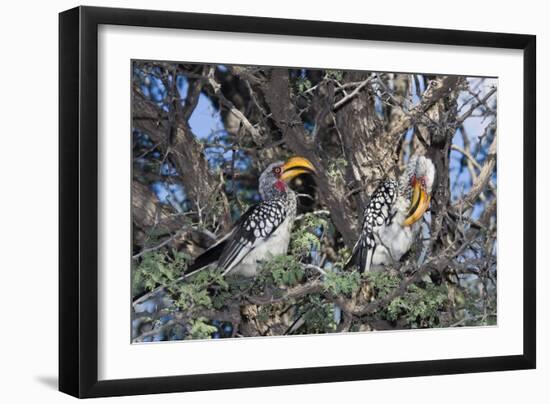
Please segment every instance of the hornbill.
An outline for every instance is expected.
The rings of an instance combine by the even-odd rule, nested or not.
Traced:
[[[185,276],[215,263],[224,275],[230,274],[251,277],[256,276],[258,264],[272,256],[282,255],[286,254],[290,240],[292,226],[295,219],[297,207],[297,195],[288,185],[289,181],[299,175],[316,172],[310,161],[302,157],[293,157],[285,162],[276,162],[269,165],[259,177],[259,191],[262,201],[250,207],[236,222],[230,231],[216,243],[196,258],[192,265],[186,270]]]
[[[397,181],[392,179],[386,180],[376,188],[363,213],[363,221],[360,235],[353,249],[352,254],[344,268],[349,268],[356,265],[361,273],[384,265],[388,265],[398,261],[411,247],[421,227],[419,220],[429,208],[435,171],[432,161],[428,157],[414,155],[409,161],[406,168]]]

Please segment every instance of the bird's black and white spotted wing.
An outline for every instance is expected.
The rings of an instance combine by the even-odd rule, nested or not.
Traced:
[[[364,211],[361,232],[360,236],[353,249],[352,254],[344,268],[349,268],[356,265],[361,273],[370,270],[372,259],[377,247],[377,239],[376,235],[380,227],[391,222],[393,215],[393,207],[397,197],[398,189],[398,185],[396,181],[392,180],[388,180],[377,187],[372,196]]]
[[[229,233],[195,259],[194,263],[186,270],[186,276],[205,267],[217,261],[217,266],[222,270],[224,274],[230,271],[241,262],[244,257],[255,247],[259,244],[267,240],[284,221],[287,216],[287,211],[286,196],[261,202],[250,207],[237,221]]]
[[[225,247],[218,261],[218,267],[222,269],[223,273],[227,273],[242,261],[242,260],[250,251],[261,243],[266,241],[284,221],[287,215],[287,210],[286,197],[281,197],[262,202],[251,207],[241,217],[237,222],[231,235],[227,240]]]

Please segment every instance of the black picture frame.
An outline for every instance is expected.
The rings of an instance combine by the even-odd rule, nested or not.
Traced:
[[[96,397],[314,383],[524,369],[533,369],[536,365],[536,135],[536,36],[526,35],[388,26],[175,12],[87,7],[78,7],[59,14],[59,185],[59,319],[59,390],[77,397]],[[98,28],[99,24],[203,30],[381,41],[516,49],[523,50],[524,65],[523,116],[524,165],[523,214],[524,223],[523,236],[523,355],[506,356],[291,369],[98,381],[98,141]]]

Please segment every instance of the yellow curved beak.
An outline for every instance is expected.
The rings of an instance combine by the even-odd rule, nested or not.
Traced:
[[[295,156],[286,161],[282,167],[283,171],[280,178],[283,181],[287,182],[291,180],[299,175],[304,174],[315,174],[315,169],[312,163],[307,159],[303,157]]]
[[[404,226],[409,226],[413,224],[418,221],[429,208],[431,198],[422,187],[420,183],[416,182],[413,187],[413,194],[411,200],[411,204],[408,211],[407,217],[404,222]]]

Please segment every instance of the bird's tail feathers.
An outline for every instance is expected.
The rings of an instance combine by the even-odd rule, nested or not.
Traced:
[[[352,269],[352,267],[358,264],[358,255],[360,247],[360,240],[357,240],[352,250],[352,253],[344,265],[344,270],[348,270]]]
[[[226,241],[224,240],[217,243],[212,246],[199,255],[190,266],[188,266],[183,276],[185,278],[199,271],[204,269],[213,264],[217,262],[220,257],[225,246]]]
[[[358,268],[360,273],[364,273],[365,271],[369,271],[371,265],[373,253],[367,246],[363,246],[360,238],[355,245],[353,249],[352,254],[344,266],[344,270],[348,270],[355,266]]]

